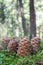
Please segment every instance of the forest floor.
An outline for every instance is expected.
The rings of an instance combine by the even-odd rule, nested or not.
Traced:
[[[43,65],[43,42],[41,42],[41,47],[39,51],[35,54],[27,56],[20,58],[19,58],[15,52],[11,53],[8,53],[7,50],[4,50],[0,51],[0,65],[39,65]],[[41,63],[42,64],[40,64],[40,63]]]

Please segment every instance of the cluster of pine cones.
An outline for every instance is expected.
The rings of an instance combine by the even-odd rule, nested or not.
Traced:
[[[40,38],[39,37],[35,37],[31,39],[31,41],[27,38],[25,37],[23,38],[19,41],[17,37],[14,37],[11,39],[8,37],[5,38],[1,41],[3,42],[0,46],[0,50],[4,49],[3,48],[3,47],[7,47],[5,48],[9,51],[8,52],[16,51],[18,56],[21,57],[23,57],[29,55],[29,54],[38,52],[38,51],[40,48]]]
[[[31,39],[31,43],[28,39],[29,38],[23,38],[20,42],[17,52],[17,54],[20,56],[18,57],[23,57],[27,55],[32,54],[38,52],[38,51],[40,48],[40,38],[38,37],[33,37],[35,38]]]

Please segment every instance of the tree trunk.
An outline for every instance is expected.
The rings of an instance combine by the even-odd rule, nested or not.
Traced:
[[[26,20],[24,16],[24,10],[22,0],[19,0],[20,12],[21,12],[22,24],[23,29],[24,33],[24,36],[27,36],[27,32],[26,25]]]
[[[0,21],[3,25],[5,23],[5,19],[4,8],[5,6],[3,2],[1,4],[0,2],[1,7],[0,5],[0,15],[1,21]]]
[[[29,4],[30,2],[30,39],[36,36],[36,19],[34,6],[34,0],[30,0]]]
[[[12,23],[12,36],[16,35],[15,34],[14,29],[14,24],[13,17],[11,18],[12,22],[11,25]]]

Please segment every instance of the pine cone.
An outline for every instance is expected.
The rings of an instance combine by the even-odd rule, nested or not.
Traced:
[[[19,38],[15,36],[13,36],[12,39],[17,43],[19,43]]]
[[[11,40],[10,41],[8,44],[7,48],[8,52],[17,51],[18,47],[18,42],[17,42],[13,39]]]
[[[5,43],[9,43],[10,39],[7,35],[6,37],[1,40]]]
[[[35,37],[31,40],[31,44],[33,48],[33,49],[32,53],[36,53],[40,48],[40,38],[39,37]]]
[[[25,37],[22,39],[21,39],[17,52],[17,54],[19,57],[23,57],[30,54],[31,52],[31,44],[29,40]]]
[[[2,39],[2,43],[3,49],[6,49],[10,40],[10,39],[7,35],[6,37]]]

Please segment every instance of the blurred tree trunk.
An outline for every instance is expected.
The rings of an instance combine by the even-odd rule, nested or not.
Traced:
[[[16,36],[19,37],[19,26],[18,28],[19,21],[18,17],[19,19],[19,11],[17,10],[19,10],[18,6],[19,8],[18,4],[19,6],[18,0],[16,0]]]
[[[30,3],[30,39],[36,36],[36,19],[34,6],[34,0],[30,0],[29,5]]]
[[[7,36],[9,36],[9,29],[8,31],[9,27],[9,21],[6,22],[7,30]]]
[[[1,21],[0,21],[3,25],[5,23],[5,19],[4,8],[5,6],[3,2],[1,2],[0,5],[0,15]]]
[[[20,12],[21,12],[22,24],[23,30],[24,32],[24,36],[27,36],[27,32],[26,25],[26,20],[24,14],[24,10],[22,0],[19,0]]]
[[[12,16],[11,21],[12,19],[11,25],[12,23],[12,36],[16,35],[15,34],[14,29],[14,21]]]

